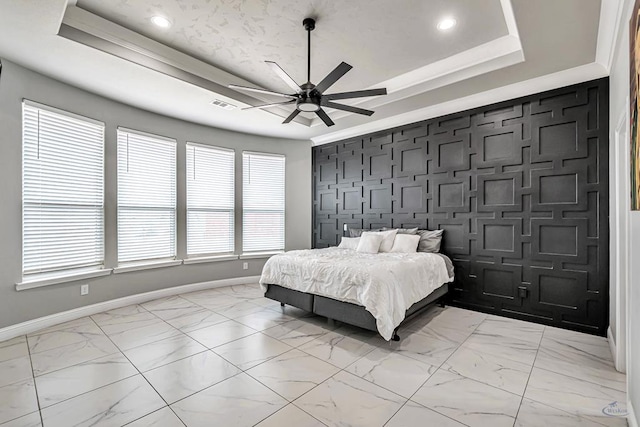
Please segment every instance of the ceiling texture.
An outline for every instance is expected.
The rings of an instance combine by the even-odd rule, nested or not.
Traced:
[[[342,2],[327,0],[290,1],[284,0],[3,0],[0,4],[0,57],[73,85],[140,108],[197,123],[242,132],[295,139],[311,139],[318,144],[428,118],[474,106],[474,102],[508,99],[516,86],[568,70],[580,70],[577,79],[586,80],[607,75],[607,67],[596,63],[601,0],[353,0]],[[317,20],[311,43],[311,81],[317,83],[343,60],[355,67],[326,92],[340,92],[386,86],[388,96],[348,100],[343,103],[377,111],[372,117],[326,109],[337,125],[328,128],[313,114],[301,113],[291,124],[280,124],[292,107],[246,110],[241,108],[279,100],[267,96],[243,93],[227,88],[230,83],[282,92],[291,91],[263,61],[275,61],[299,83],[306,81],[307,38],[301,21],[308,16]],[[446,17],[454,18],[458,24],[447,32],[436,29],[437,22]],[[159,28],[150,21],[153,16],[164,16],[172,23],[168,29]],[[238,107],[229,111],[210,104],[216,99]]]

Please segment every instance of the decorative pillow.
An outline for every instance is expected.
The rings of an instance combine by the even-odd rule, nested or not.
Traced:
[[[355,229],[349,228],[349,233],[350,237],[359,237],[361,236],[363,232],[373,232],[382,231],[382,229],[374,229],[370,230],[364,229]]]
[[[421,236],[413,234],[397,234],[394,241],[393,246],[390,252],[395,253],[416,253],[418,245]]]
[[[353,238],[347,237],[342,237],[341,244],[337,247],[339,248],[356,250],[358,246],[360,239],[360,237]]]
[[[378,253],[381,244],[383,240],[383,236],[369,232],[364,232],[360,238],[358,245],[356,249],[358,252],[365,253],[369,253],[373,254]]]
[[[416,235],[418,231],[418,230],[417,226],[416,228],[412,228],[408,229],[398,228],[397,230],[397,234],[405,234]],[[381,230],[383,231],[392,230],[389,228],[385,227]]]
[[[390,252],[393,246],[394,241],[397,233],[397,228],[392,230],[384,231],[376,231],[366,232],[362,234],[370,233],[380,235],[384,238],[383,239],[378,252]]]
[[[427,252],[438,253],[440,250],[441,243],[443,232],[445,230],[418,230],[417,233],[420,237],[417,252]]]

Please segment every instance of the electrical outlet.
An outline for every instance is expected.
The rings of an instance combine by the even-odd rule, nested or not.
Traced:
[[[248,270],[249,266],[249,263],[248,262],[244,262],[243,265],[243,270]]]
[[[81,286],[80,293],[81,291],[81,296],[84,296],[89,294],[89,285],[87,284],[83,284],[85,285],[81,285]]]

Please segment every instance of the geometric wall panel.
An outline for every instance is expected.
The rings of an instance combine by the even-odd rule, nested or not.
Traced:
[[[415,227],[444,230],[442,252],[452,258],[456,272],[455,282],[450,286],[449,304],[605,336],[608,323],[608,79],[604,78],[354,138],[313,148],[314,227],[312,244],[319,248],[339,244],[345,224],[350,228]]]
[[[560,175],[556,175],[542,176],[539,181],[540,189],[540,204],[573,204],[577,203],[577,182],[578,178],[577,174],[562,174]]]

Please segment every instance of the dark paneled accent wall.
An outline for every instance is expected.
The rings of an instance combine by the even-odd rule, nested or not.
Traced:
[[[314,148],[314,246],[319,247],[338,245],[345,223],[350,228],[416,227],[445,230],[442,252],[454,259],[457,280],[450,287],[450,304],[566,328],[605,335],[608,320],[608,78],[572,86]]]

